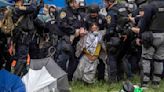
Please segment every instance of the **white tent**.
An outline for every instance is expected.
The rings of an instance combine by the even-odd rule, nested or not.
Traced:
[[[22,80],[24,83],[26,88],[26,92],[56,92],[57,88],[57,79],[51,76],[45,67],[45,66],[40,70],[35,70],[29,69],[29,71],[22,79]]]
[[[22,78],[24,79],[22,79],[25,84],[27,92],[70,92],[70,88],[68,80],[67,75],[55,62],[51,57],[47,57],[49,58],[37,59],[31,59],[30,63],[30,67],[29,72]]]

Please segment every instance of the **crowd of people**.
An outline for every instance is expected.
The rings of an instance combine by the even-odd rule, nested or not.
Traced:
[[[132,79],[136,75],[141,77],[141,87],[148,87],[151,79],[153,85],[158,87],[160,83],[164,69],[163,70],[164,54],[164,21],[161,20],[164,18],[164,1],[160,0],[125,0],[121,1],[113,0],[104,0],[105,7],[99,7],[99,5],[94,4],[86,6],[85,3],[79,0],[66,0],[67,7],[63,8],[59,8],[54,5],[44,4],[44,0],[36,1],[38,0],[14,0],[15,4],[11,6],[0,7],[0,69],[6,68],[5,69],[19,76],[25,75],[30,67],[30,59],[40,59],[50,57],[68,74],[68,80],[71,81],[81,80],[88,84],[94,83],[96,79],[101,80],[105,80],[111,83],[117,82],[121,80]]]

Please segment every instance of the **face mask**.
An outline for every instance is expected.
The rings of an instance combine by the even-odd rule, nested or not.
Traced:
[[[96,36],[98,36],[99,32],[98,34],[98,31],[94,31],[93,34]]]

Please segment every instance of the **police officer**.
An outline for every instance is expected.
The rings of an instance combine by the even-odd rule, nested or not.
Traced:
[[[7,38],[11,37],[9,35],[4,33],[4,31],[2,31],[1,26],[2,28],[4,19],[7,19],[4,17],[8,17],[6,16],[7,14],[6,15],[7,11],[7,8],[5,7],[0,7],[0,38],[1,36],[0,41],[0,61],[1,61],[0,65],[0,69],[3,68],[4,68],[9,71],[10,71],[11,65],[11,56],[9,52],[8,51],[9,47],[8,49],[9,45],[9,43]]]
[[[123,78],[123,71],[122,66],[123,68],[122,62],[120,62],[123,56],[123,53],[125,53],[121,51],[123,48],[125,46],[120,45],[121,41],[120,38],[121,36],[119,35],[121,32],[125,23],[126,23],[126,20],[123,20],[127,18],[121,17],[120,13],[121,14],[126,14],[122,16],[127,16],[126,8],[121,4],[117,3],[116,0],[105,0],[106,7],[107,13],[106,19],[108,24],[107,30],[106,33],[106,40],[107,40],[109,45],[108,50],[108,57],[107,64],[109,67],[108,66],[109,72],[108,70],[109,74],[108,73],[109,77],[109,81],[110,79],[113,83],[114,82]],[[126,41],[126,36],[124,37],[122,43],[125,39]],[[120,48],[121,50],[119,50]]]
[[[164,51],[164,22],[160,20],[164,17],[164,1],[162,0],[152,0],[146,7],[145,5],[144,11],[144,15],[139,26],[139,29],[132,28],[132,31],[138,33],[140,32],[141,33],[143,46],[142,47],[142,62],[143,74],[141,83],[143,87],[147,87],[151,77],[150,74],[151,68],[152,70],[151,64],[153,65],[153,69],[152,80],[153,85],[155,85],[155,87],[159,87],[160,81],[161,81],[161,77],[163,69]]]
[[[23,3],[24,3],[23,0],[15,0],[15,6],[12,19],[13,19],[14,22],[17,22],[18,19],[19,21],[22,16],[22,18],[20,22],[16,28],[15,29],[13,33],[14,35],[14,42],[16,45],[16,54],[14,60],[15,58],[17,62],[16,63],[15,70],[15,74],[20,76],[22,71],[25,70],[26,66],[27,54],[28,56],[29,50],[29,45],[31,41],[32,35],[33,34],[31,34],[34,29],[33,20],[33,14],[36,10],[37,6],[36,5],[36,0],[32,0],[32,3],[28,6],[24,6]]]
[[[57,18],[58,24],[59,29],[63,32],[63,36],[61,38],[57,47],[57,49],[58,49],[56,54],[57,56],[56,61],[59,66],[68,73],[68,78],[71,82],[73,75],[73,74],[75,70],[77,65],[77,61],[74,54],[75,47],[74,38],[78,35],[80,27],[81,27],[81,22],[80,20],[82,19],[80,15],[79,14],[78,10],[79,6],[79,0],[66,0],[67,6],[66,8],[62,9],[59,13],[59,17]],[[69,62],[68,68],[67,66],[68,60]],[[80,28],[83,29],[85,28]]]
[[[89,6],[88,9],[88,14],[84,19],[85,23],[85,27],[86,27],[88,31],[90,25],[95,22],[96,23],[98,23],[100,30],[105,30],[107,22],[106,24],[106,20],[104,16],[99,14],[99,12],[100,10],[98,5],[94,4],[93,4]]]
[[[107,12],[106,21],[107,19],[108,28],[106,34],[107,35],[109,36],[106,36],[106,38],[109,42],[111,38],[108,37],[113,36],[114,38],[113,32],[116,31],[116,22],[117,24],[116,19],[116,17],[117,13],[111,9],[114,7],[116,7],[117,4],[115,2],[117,1],[113,0],[105,0],[106,8]],[[112,54],[110,50],[109,53],[110,55],[108,56],[109,60],[107,62],[108,67],[109,65],[108,70],[108,74],[109,80],[113,81],[117,81],[117,65],[116,56],[115,58],[114,53]],[[111,47],[110,48],[111,50]]]
[[[122,2],[126,4],[125,5],[129,13],[133,13],[135,10],[136,12],[137,6],[135,2],[135,0],[124,0],[127,2]]]

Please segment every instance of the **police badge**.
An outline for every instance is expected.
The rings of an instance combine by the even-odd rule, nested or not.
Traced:
[[[111,16],[109,15],[107,16],[106,17],[107,23],[110,24],[111,22]]]
[[[64,11],[60,13],[60,18],[62,19],[66,17],[66,11],[65,13]]]

